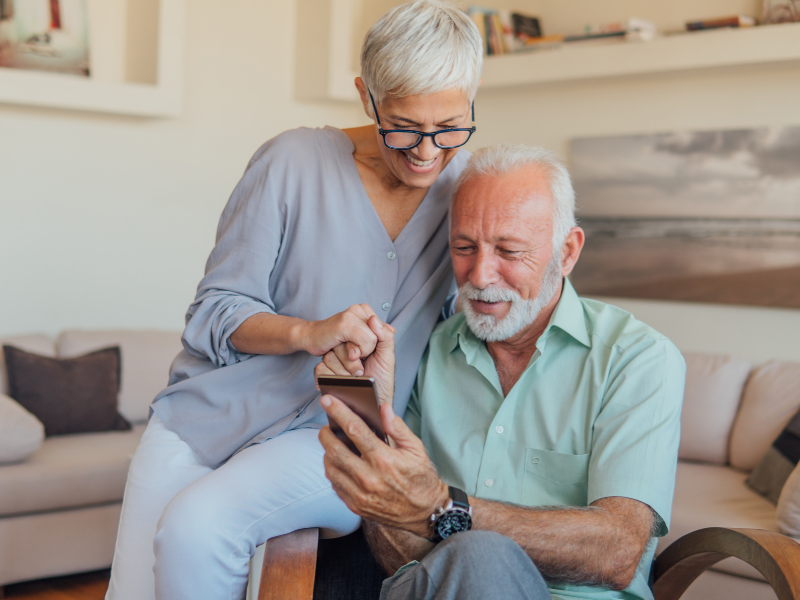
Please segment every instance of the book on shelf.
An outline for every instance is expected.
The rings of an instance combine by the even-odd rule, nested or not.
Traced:
[[[524,49],[530,45],[530,40],[542,38],[540,22],[538,18],[502,9],[498,10],[485,8],[477,6],[472,6],[468,9],[468,13],[480,31],[484,44],[484,53],[489,56],[505,54]]]
[[[706,30],[711,29],[748,27],[756,25],[756,20],[752,17],[740,15],[735,16],[705,20],[695,21],[686,23],[686,30],[691,31]]]

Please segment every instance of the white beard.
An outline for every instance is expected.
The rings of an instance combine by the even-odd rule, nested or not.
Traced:
[[[468,282],[459,287],[459,294],[462,299],[462,308],[469,328],[480,339],[487,342],[496,342],[509,339],[533,323],[539,315],[542,309],[550,302],[557,291],[561,280],[560,261],[554,258],[547,267],[539,294],[532,300],[525,300],[514,290],[493,285],[483,289],[476,288]],[[511,306],[507,315],[502,320],[492,315],[478,313],[472,306],[471,300],[478,300],[486,302],[511,302]]]

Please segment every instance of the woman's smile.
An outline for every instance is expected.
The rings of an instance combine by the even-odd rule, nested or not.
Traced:
[[[425,174],[431,172],[436,168],[438,160],[442,155],[442,153],[429,160],[423,161],[416,157],[409,151],[401,152],[405,160],[407,166],[414,174]]]

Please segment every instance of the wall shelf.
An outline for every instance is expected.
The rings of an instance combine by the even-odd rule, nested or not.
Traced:
[[[726,67],[800,61],[800,23],[793,23],[740,29],[723,29],[689,33],[657,38],[649,42],[621,42],[594,46],[592,42],[581,42],[525,53],[486,58],[482,86],[486,88],[584,80],[610,77],[640,75]]]
[[[660,37],[648,42],[624,42],[600,44],[589,42],[578,42],[553,48],[485,58],[482,89],[629,76],[634,76],[751,65],[800,62],[800,22],[748,28],[711,30]],[[299,0],[298,13],[304,15],[298,22],[298,36],[295,95],[299,100],[358,101],[358,96],[352,82],[355,76],[353,50],[359,0]]]
[[[98,81],[91,78],[20,69],[0,68],[0,102],[7,103],[71,109],[150,117],[172,117],[181,115],[183,102],[183,58],[184,0],[160,0],[158,7],[158,47],[155,84]]]

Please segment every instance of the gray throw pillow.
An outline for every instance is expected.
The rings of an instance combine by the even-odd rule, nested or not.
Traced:
[[[764,496],[776,505],[784,485],[800,459],[800,410],[793,417],[771,446],[745,482],[751,489]]]
[[[9,395],[44,424],[46,436],[66,434],[131,429],[130,425],[117,411],[117,399],[120,383],[120,347],[107,348],[71,359],[59,359],[37,355],[6,345],[3,349],[7,368]]]

